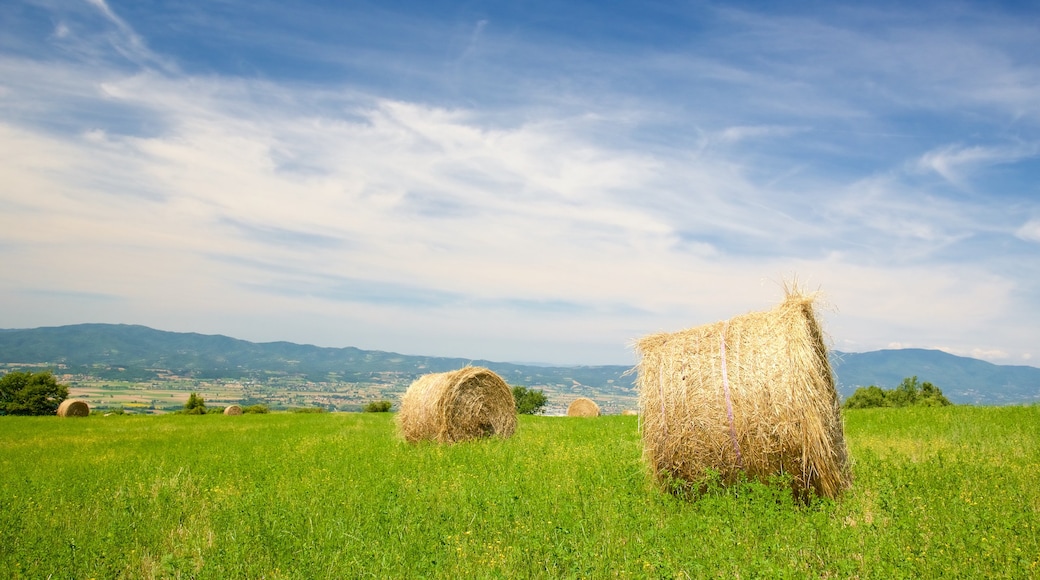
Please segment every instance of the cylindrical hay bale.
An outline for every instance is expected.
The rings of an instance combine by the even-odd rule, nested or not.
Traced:
[[[89,416],[90,412],[89,406],[85,401],[74,399],[67,399],[58,405],[57,415],[61,417],[84,417]]]
[[[624,416],[636,416],[638,415],[638,411],[630,409],[624,409],[621,414]]]
[[[226,406],[223,412],[224,415],[242,415],[243,413],[242,407],[236,404]]]
[[[636,345],[641,357],[638,379],[644,456],[658,482],[664,485],[682,481],[689,490],[699,488],[712,470],[718,473],[724,483],[733,483],[744,477],[766,482],[773,475],[790,474],[795,493],[804,499],[810,491],[833,499],[851,484],[851,474],[838,398],[822,332],[814,312],[814,295],[805,296],[796,289],[787,291],[786,299],[772,311],[751,313],[724,321],[678,332],[650,335],[639,340]]]
[[[597,417],[601,414],[599,407],[592,399],[581,397],[574,400],[569,406],[567,412],[567,416],[572,417]]]
[[[478,367],[467,367],[456,371],[428,374],[413,382],[401,399],[397,418],[400,432],[408,442],[430,440],[442,443],[450,443],[489,436],[510,437],[515,432],[517,421],[515,402],[510,388],[503,379],[489,369]]]

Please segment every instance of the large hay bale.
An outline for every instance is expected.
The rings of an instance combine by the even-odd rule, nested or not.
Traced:
[[[89,406],[85,401],[74,399],[67,399],[58,405],[57,416],[64,417],[84,417],[89,416],[90,412]]]
[[[243,413],[242,407],[236,404],[226,406],[223,412],[224,415],[233,416],[242,415]]]
[[[510,437],[515,431],[517,423],[517,412],[511,389],[497,374],[485,368],[477,367],[466,367],[452,372],[427,374],[413,382],[402,397],[397,418],[400,432],[408,442],[430,440],[442,443],[450,443],[488,436]]]
[[[790,474],[795,493],[804,499],[810,490],[821,496],[834,498],[852,482],[839,402],[821,328],[814,312],[814,295],[803,295],[796,289],[788,289],[786,299],[772,311],[751,313],[724,321],[672,333],[653,334],[638,340],[636,347],[642,357],[638,367],[644,456],[661,485],[678,482],[688,489],[698,489],[714,469],[725,483],[733,483],[744,477],[765,481],[775,474]]]
[[[567,416],[572,417],[598,417],[600,414],[599,406],[591,399],[583,397],[579,397],[570,404],[567,411]]]

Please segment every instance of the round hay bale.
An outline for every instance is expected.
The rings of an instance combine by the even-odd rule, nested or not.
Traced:
[[[223,412],[224,415],[234,416],[235,415],[242,415],[243,413],[242,407],[236,404],[226,406]]]
[[[510,388],[503,379],[489,369],[478,367],[467,367],[456,371],[424,375],[412,383],[401,399],[397,419],[400,432],[408,442],[430,440],[442,443],[451,443],[489,436],[510,437],[515,432],[517,421],[515,402]]]
[[[629,409],[624,409],[621,414],[624,416],[638,416],[638,411]]]
[[[636,347],[641,356],[638,378],[644,456],[658,482],[665,486],[684,481],[686,490],[699,490],[713,470],[728,484],[746,478],[764,481],[777,474],[791,475],[795,494],[804,499],[810,491],[833,499],[851,484],[850,466],[839,402],[822,332],[814,311],[814,295],[803,295],[796,289],[787,289],[786,299],[771,311],[751,313],[724,321],[678,332],[649,335],[639,340]]]
[[[574,400],[569,406],[567,412],[567,416],[572,417],[597,417],[601,414],[599,407],[592,399],[581,397]]]
[[[67,399],[58,405],[57,415],[61,417],[84,417],[89,416],[90,412],[89,406],[85,401],[74,399]]]

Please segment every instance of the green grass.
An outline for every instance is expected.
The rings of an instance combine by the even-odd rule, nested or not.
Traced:
[[[689,502],[658,492],[645,476],[635,417],[585,419],[522,417],[516,437],[451,446],[407,445],[395,437],[391,414],[277,414],[262,416],[197,416],[54,418],[0,417],[0,578],[225,578],[454,577],[803,578],[1040,577],[1040,406],[995,408],[887,409],[846,412],[846,433],[855,462],[855,487],[839,501],[818,500],[805,507],[793,504],[787,491],[757,484],[715,491]]]

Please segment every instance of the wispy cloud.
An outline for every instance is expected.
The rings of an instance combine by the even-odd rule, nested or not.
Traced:
[[[594,362],[629,361],[628,341],[643,333],[710,321],[765,306],[780,297],[780,280],[795,275],[824,290],[839,309],[828,317],[837,347],[861,351],[895,342],[1020,359],[1037,323],[1032,295],[1040,294],[1034,271],[1017,265],[1040,237],[1034,175],[1040,134],[1022,95],[1031,94],[1036,67],[1016,51],[1031,38],[1029,30],[1011,23],[1012,40],[999,38],[999,21],[966,36],[962,22],[945,23],[916,40],[921,14],[900,19],[849,7],[818,16],[767,14],[708,6],[704,35],[639,41],[640,28],[617,22],[620,34],[577,42],[498,14],[463,14],[456,23],[432,20],[421,41],[445,43],[435,56],[428,46],[368,44],[333,48],[277,24],[265,24],[291,40],[285,59],[314,60],[333,77],[323,81],[224,71],[222,60],[203,74],[192,58],[150,48],[148,32],[101,0],[90,0],[87,12],[59,13],[64,32],[47,32],[61,50],[41,59],[22,50],[0,55],[0,183],[0,254],[11,271],[34,271],[33,286],[115,298],[107,302],[43,293],[29,301],[17,277],[0,277],[0,300],[21,306],[0,325],[35,325],[37,320],[139,322],[172,329],[479,358]],[[997,68],[1005,91],[988,97],[939,55],[956,40],[968,71]],[[397,20],[382,12],[357,17],[385,27],[411,27],[418,14]],[[228,32],[234,50],[257,43],[260,30]],[[220,30],[225,24],[199,20],[200,29]],[[269,54],[249,53],[257,64]]]
[[[1040,155],[1040,144],[1034,143],[1027,145],[1018,145],[998,147],[950,145],[925,153],[917,162],[918,167],[923,170],[933,171],[954,186],[961,188],[969,187],[968,181],[978,169],[1003,164],[1011,164]]]
[[[1031,219],[1016,230],[1015,234],[1021,239],[1034,242],[1040,242],[1040,219]]]

